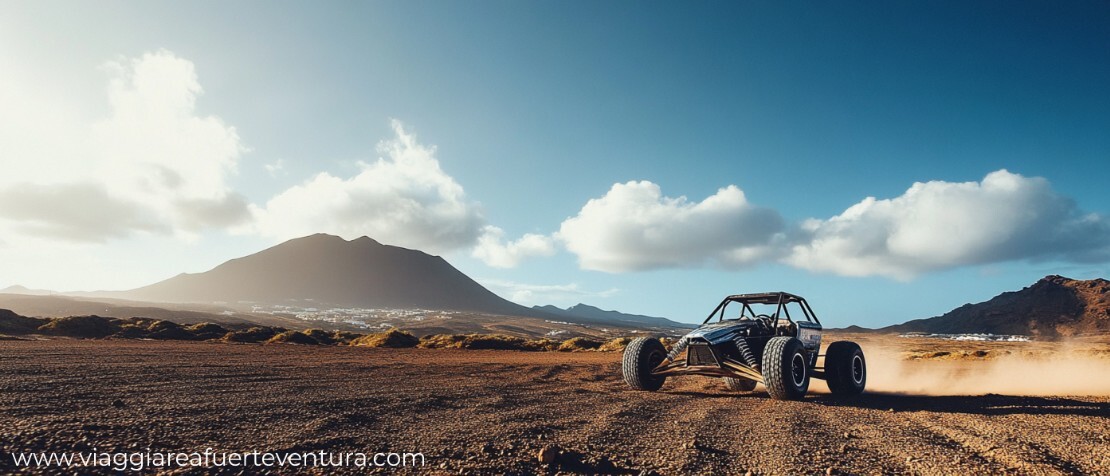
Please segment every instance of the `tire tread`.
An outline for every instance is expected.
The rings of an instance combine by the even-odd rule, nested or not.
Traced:
[[[855,352],[859,351],[862,358],[862,350],[857,343],[846,341],[837,341],[830,344],[826,350],[825,361],[825,372],[826,382],[832,394],[842,396],[858,395],[864,390],[863,386],[857,386],[851,379],[851,358]],[[864,386],[866,383],[866,361],[864,361]]]
[[[789,366],[795,353],[799,350],[803,352],[801,342],[794,338],[779,336],[769,340],[764,350],[763,363],[764,384],[770,396],[775,399],[782,400],[801,400],[807,392],[810,369],[807,368],[806,384],[800,389],[792,385],[792,377]]]
[[[647,337],[636,338],[626,346],[622,358],[622,374],[626,383],[634,389],[652,391],[658,390],[666,380],[666,376],[652,376],[648,359],[652,352],[661,352],[665,357],[666,349],[658,339]]]

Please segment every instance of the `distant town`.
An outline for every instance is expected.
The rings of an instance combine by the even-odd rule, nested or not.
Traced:
[[[400,327],[405,324],[433,319],[449,320],[460,312],[456,311],[413,309],[376,309],[354,308],[337,308],[321,309],[313,307],[301,307],[281,305],[253,305],[250,312],[256,314],[266,314],[293,317],[305,321],[347,325],[365,329],[376,329],[396,327]]]

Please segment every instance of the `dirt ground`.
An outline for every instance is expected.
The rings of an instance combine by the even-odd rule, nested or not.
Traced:
[[[801,402],[770,401],[760,387],[753,393],[731,393],[718,381],[696,376],[672,379],[658,393],[628,391],[619,376],[619,354],[359,348],[114,340],[0,341],[0,473],[16,472],[9,452],[24,451],[202,450],[208,446],[220,451],[377,451],[423,452],[428,466],[403,472],[436,474],[553,474],[558,472],[641,474],[1023,474],[1110,474],[1110,396],[918,396],[876,392],[851,400],[833,400],[816,380],[811,395]],[[542,464],[536,456],[545,446],[559,453],[552,464]]]

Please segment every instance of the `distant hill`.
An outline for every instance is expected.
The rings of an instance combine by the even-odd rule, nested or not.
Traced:
[[[535,306],[534,309],[562,317],[570,322],[638,327],[679,328],[694,328],[696,325],[677,322],[665,318],[621,313],[617,311],[606,311],[593,306],[580,303],[565,310],[552,305],[540,306]]]
[[[206,309],[200,306],[190,309],[185,309],[170,305],[160,305],[108,299],[92,300],[85,298],[54,295],[47,296],[0,293],[0,308],[10,310],[25,316],[52,317],[60,317],[84,315],[97,315],[106,317],[127,318],[138,316],[173,321],[182,324],[191,324],[203,322],[216,322],[228,324],[260,324],[298,328],[298,321],[277,316],[259,315],[251,315],[213,308]]]
[[[248,303],[279,305],[389,309],[427,309],[465,311],[502,315],[541,316],[537,311],[508,301],[489,291],[439,257],[415,250],[381,244],[367,236],[348,241],[336,236],[318,234],[288,241],[252,255],[228,261],[207,272],[181,275],[145,287],[113,294],[114,297],[151,302],[196,303]]]
[[[1105,279],[1077,280],[1055,275],[1050,275],[1019,291],[1003,293],[986,302],[964,305],[940,316],[909,321],[905,323],[878,329],[881,332],[976,333],[1012,334],[1051,338],[1110,332],[1110,282]]]
[[[57,294],[53,291],[34,289],[30,289],[20,285],[14,285],[0,290],[0,294],[11,294],[28,295],[43,296]]]
[[[533,337],[549,335],[590,336],[630,335],[637,332],[692,327],[658,317],[630,315],[580,304],[566,310],[553,307],[528,308],[503,299],[469,278],[442,258],[414,250],[381,244],[367,236],[348,241],[336,236],[319,234],[291,240],[254,254],[226,262],[206,272],[180,275],[151,285],[127,291],[106,291],[42,295],[22,287],[13,287],[8,294],[0,293],[0,306],[27,316],[57,317],[85,315],[126,318],[140,316],[185,323],[207,321],[231,324],[252,323],[296,329],[310,326],[346,330],[395,325],[421,335],[436,333],[496,333]],[[360,313],[359,309],[406,310],[411,312]]]

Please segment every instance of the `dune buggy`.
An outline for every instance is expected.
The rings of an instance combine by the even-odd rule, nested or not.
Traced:
[[[811,377],[825,379],[833,395],[848,396],[862,394],[866,381],[866,363],[861,348],[853,342],[839,341],[831,343],[823,356],[819,355],[822,333],[821,325],[805,298],[784,292],[731,295],[725,298],[700,326],[677,341],[669,352],[657,337],[639,337],[626,346],[621,363],[624,381],[635,390],[657,391],[670,375],[699,375],[723,378],[729,390],[752,391],[758,382],[763,384],[772,398],[783,400],[803,399],[808,390]],[[757,314],[756,309],[771,311]],[[819,357],[823,357],[822,366],[818,366]],[[792,318],[790,308],[796,310]]]

